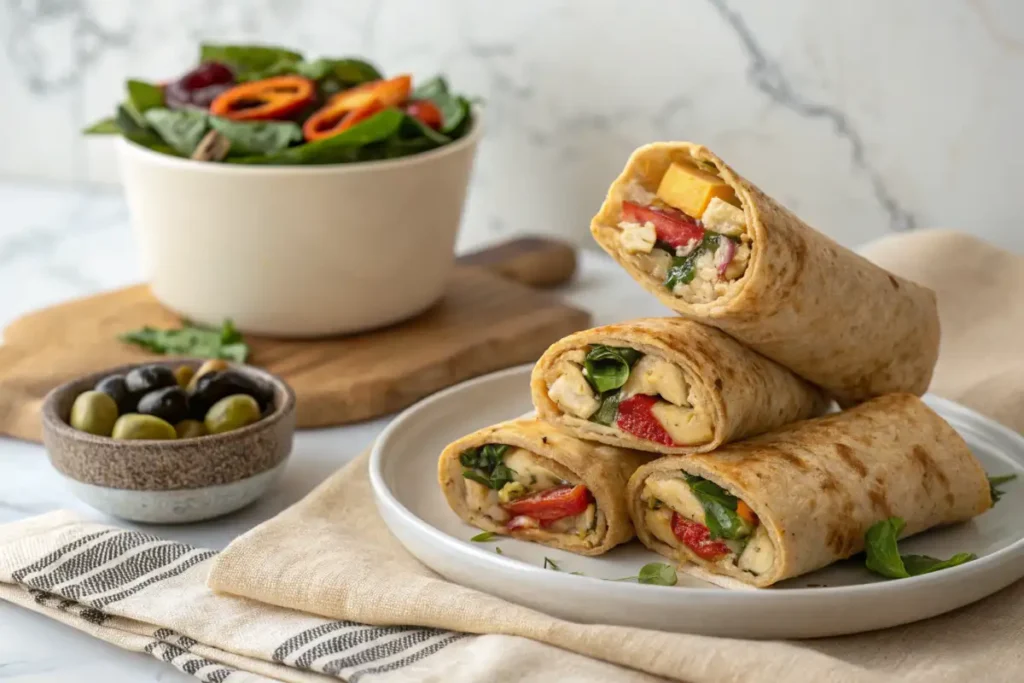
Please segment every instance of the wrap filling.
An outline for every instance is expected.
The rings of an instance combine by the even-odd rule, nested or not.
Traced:
[[[580,540],[598,542],[599,528],[603,528],[603,515],[597,508],[595,499],[587,487],[570,476],[561,476],[545,466],[545,459],[525,449],[502,444],[493,443],[462,451],[459,460],[464,469],[467,502],[471,510],[510,532],[531,529],[541,529],[554,533],[576,535]]]
[[[727,573],[740,571],[759,576],[770,571],[775,561],[775,549],[767,531],[749,506],[711,481],[681,471],[679,475],[668,473],[653,475],[646,480],[641,495],[641,500],[644,505],[644,524],[653,536],[666,545],[679,550],[684,548],[700,559],[717,565]]]
[[[744,275],[750,259],[752,240],[742,206],[732,187],[714,173],[691,164],[675,162],[670,165],[653,193],[634,179],[626,190],[627,199],[622,202],[619,239],[622,250],[633,257],[643,269],[662,281],[665,287],[688,303],[708,303],[728,293]]]
[[[688,446],[705,444],[713,439],[713,429],[709,415],[699,407],[697,399],[681,368],[668,360],[630,348],[596,344],[564,353],[548,374],[546,381],[549,396],[564,414],[606,426],[634,437],[666,446]]]

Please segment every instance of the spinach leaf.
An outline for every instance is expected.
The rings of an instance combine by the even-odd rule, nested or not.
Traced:
[[[467,119],[471,111],[469,103],[464,99],[451,94],[446,80],[440,76],[436,76],[415,88],[411,95],[411,99],[422,99],[431,101],[438,107],[442,116],[442,133],[450,134],[458,128]]]
[[[155,133],[149,128],[144,119],[134,111],[130,104],[126,102],[118,107],[114,120],[124,137],[135,143],[153,150],[175,156],[181,156],[178,151],[169,146]]]
[[[615,579],[609,579],[613,581],[630,581],[635,579],[639,583],[653,585],[671,586],[677,584],[677,574],[675,568],[668,564],[655,562],[643,566],[640,570],[637,576],[632,576]]]
[[[584,365],[584,375],[590,385],[600,394],[621,388],[629,378],[630,369],[643,354],[633,349],[622,347],[614,347],[602,345],[593,345],[586,355]]]
[[[618,410],[618,405],[620,401],[620,392],[614,392],[602,397],[600,406],[596,412],[590,416],[589,421],[608,426],[612,425],[616,418]]]
[[[461,464],[468,469],[464,470],[463,476],[479,483],[492,489],[499,490],[506,484],[514,480],[515,472],[504,464],[504,457],[510,446],[503,444],[486,444],[478,448],[467,449],[461,453],[459,459]]]
[[[687,284],[692,281],[696,273],[696,261],[701,251],[699,246],[685,256],[673,256],[671,265],[668,269],[664,285],[667,289],[672,290],[679,284]]]
[[[435,146],[440,146],[451,142],[451,138],[435,130],[418,119],[412,116],[406,114],[399,129],[399,136],[404,139],[408,139],[415,140],[424,138]]]
[[[1017,474],[1007,474],[1009,475],[989,476],[988,479],[990,487],[990,492],[993,504],[994,505],[1000,500],[1004,492],[998,488],[1001,485],[1017,478]]]
[[[865,536],[866,568],[887,578],[906,578],[955,566],[976,559],[976,555],[972,553],[957,553],[946,561],[922,555],[912,555],[900,556],[898,549],[898,537],[905,527],[905,521],[899,517],[891,517],[876,523],[869,528]]]
[[[137,345],[159,354],[184,355],[209,358],[217,358],[239,362],[245,362],[250,349],[230,320],[225,320],[220,329],[196,326],[186,322],[181,328],[164,330],[148,326],[119,335],[119,339],[124,342]]]
[[[469,541],[476,542],[487,542],[499,536],[493,532],[485,531],[472,537]]]
[[[121,134],[122,130],[114,117],[109,117],[94,123],[82,131],[85,135],[100,135]]]
[[[708,528],[712,539],[723,538],[731,540],[738,540],[748,537],[755,529],[754,525],[738,515],[736,511],[739,500],[714,483],[701,477],[684,473],[685,479],[705,511],[705,524]]]
[[[209,128],[208,115],[203,111],[192,109],[173,110],[162,108],[153,108],[146,111],[144,117],[146,121],[168,145],[184,156],[190,156]]]
[[[128,96],[128,100],[137,112],[143,114],[150,109],[164,107],[164,93],[161,87],[143,81],[135,80],[127,80],[126,87]]]
[[[362,149],[374,143],[383,141],[392,136],[397,132],[405,116],[403,112],[389,107],[360,123],[337,135],[283,150],[274,154],[228,159],[233,163],[270,164],[286,165],[295,164],[329,164],[365,160],[365,154]]]
[[[383,74],[372,64],[363,60],[355,58],[332,59],[322,58],[311,62],[303,62],[297,69],[297,73],[313,80],[319,81],[326,78],[330,78],[345,88],[384,78]]]
[[[298,124],[288,121],[238,121],[217,117],[209,117],[209,125],[227,139],[231,144],[230,153],[240,155],[273,154],[287,148],[291,143],[303,140],[302,131]]]
[[[302,54],[279,47],[262,45],[228,45],[202,44],[200,50],[200,62],[215,61],[227,64],[234,72],[237,80],[241,82],[263,78],[262,73],[282,69],[287,66],[302,61]]]

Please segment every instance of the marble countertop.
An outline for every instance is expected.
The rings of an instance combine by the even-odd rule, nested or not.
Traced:
[[[130,234],[126,209],[120,193],[0,182],[0,202],[5,214],[0,230],[0,327],[32,309],[138,281],[141,277]],[[146,655],[124,651],[19,607],[0,601],[0,679],[22,682],[101,680],[111,683],[153,681],[184,681],[195,680]],[[263,498],[242,511],[217,520],[190,525],[145,527],[154,534],[208,548],[222,549],[233,538],[298,501],[327,476],[370,445],[390,417],[341,428],[300,431],[296,436],[292,458],[277,485]],[[41,445],[0,438],[0,524],[62,508],[131,528],[138,526],[107,518],[75,499],[49,464]],[[600,253],[584,252],[577,280],[563,290],[566,299],[593,312],[597,324],[646,315],[663,315],[666,311]]]

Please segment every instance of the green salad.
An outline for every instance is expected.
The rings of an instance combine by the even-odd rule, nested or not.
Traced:
[[[451,92],[441,75],[417,84],[408,73],[386,78],[375,65],[358,58],[304,58],[299,52],[263,45],[202,45],[198,65],[174,81],[155,83],[129,79],[126,84],[126,96],[113,116],[97,122],[83,132],[91,135],[118,134],[156,152],[204,161],[246,164],[333,164],[403,157],[440,147],[462,137],[473,127],[473,112],[468,98]]]

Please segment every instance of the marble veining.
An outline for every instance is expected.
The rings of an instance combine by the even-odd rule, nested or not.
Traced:
[[[1024,4],[1009,0],[874,0],[840,5],[804,0],[681,0],[672,4],[650,0],[529,0],[499,4],[470,0],[237,0],[140,3],[129,0],[5,0],[0,6],[0,78],[10,85],[0,119],[0,175],[77,182],[117,183],[116,165],[109,140],[83,140],[79,128],[110,111],[127,75],[155,79],[176,75],[192,58],[198,40],[277,42],[297,46],[312,54],[366,54],[391,71],[446,72],[457,87],[483,97],[487,135],[477,162],[460,245],[473,246],[519,232],[542,232],[588,244],[587,225],[607,186],[633,147],[653,139],[691,139],[704,142],[799,215],[846,245],[858,245],[887,232],[934,226],[962,228],[1015,249],[1024,249],[1012,187],[1024,180],[1024,138],[1018,134],[1024,96],[1014,85],[1024,73]]]

